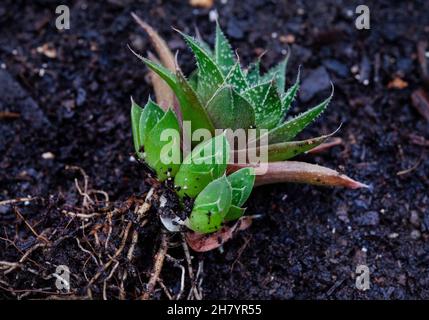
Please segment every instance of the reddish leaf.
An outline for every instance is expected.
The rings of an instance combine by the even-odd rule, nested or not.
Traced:
[[[343,144],[343,142],[342,138],[336,137],[337,138],[332,138],[332,139],[324,143],[323,143],[316,147],[308,151],[308,153],[314,154],[326,151],[331,148],[336,146],[339,145]]]
[[[274,162],[266,164],[268,167],[266,171],[262,168],[254,165],[256,177],[255,186],[277,183],[288,182],[303,183],[316,185],[345,187],[353,189],[364,188],[369,188],[368,186],[352,179],[334,170],[321,166],[304,162],[290,161],[285,161],[281,162]],[[248,164],[231,164],[228,169],[230,173],[244,167],[253,166]]]
[[[247,216],[239,219],[234,225],[230,227],[226,226],[220,230],[214,233],[210,234],[203,234],[192,232],[190,231],[186,233],[186,240],[188,244],[194,251],[201,252],[205,252],[210,251],[219,247],[232,238],[236,234],[240,231],[246,229],[251,226],[252,221],[252,217]]]

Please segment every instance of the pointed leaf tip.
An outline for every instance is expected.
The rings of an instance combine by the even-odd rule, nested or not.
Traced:
[[[352,189],[367,188],[371,187],[352,179],[347,176],[329,168],[304,162],[292,161],[280,161],[266,164],[266,168],[253,165],[256,176],[255,186],[278,183],[290,182],[297,183],[303,183],[315,185],[338,187],[344,187]],[[228,167],[228,171],[235,171],[241,168],[251,166],[250,164],[233,164]]]

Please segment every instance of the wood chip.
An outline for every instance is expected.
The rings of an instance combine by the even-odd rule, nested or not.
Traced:
[[[20,117],[20,114],[15,112],[1,111],[0,114],[0,120],[5,119],[16,119]]]
[[[287,44],[291,44],[295,42],[295,36],[293,34],[289,34],[287,35],[283,35],[279,37],[280,42],[283,43]]]
[[[196,7],[198,7],[208,9],[212,7],[214,3],[214,0],[190,0],[189,2],[191,6]]]
[[[37,47],[36,51],[39,53],[44,55],[49,58],[54,59],[57,57],[57,53],[56,49],[51,45],[53,44],[46,43],[41,46]]]
[[[387,87],[390,89],[398,89],[400,90],[405,88],[408,87],[408,82],[405,81],[398,77],[396,77],[391,81],[389,82]]]

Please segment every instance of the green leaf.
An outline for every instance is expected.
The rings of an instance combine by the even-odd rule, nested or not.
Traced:
[[[212,181],[223,175],[226,169],[229,158],[229,145],[225,135],[220,135],[211,139],[196,146],[192,151],[185,159],[179,169],[175,178],[175,183],[178,195],[182,198],[186,195],[192,198],[194,198]]]
[[[234,130],[242,128],[245,129],[255,125],[255,114],[253,108],[248,101],[241,96],[230,86],[224,86],[217,91],[207,104],[206,109],[216,128],[225,129],[230,128]]]
[[[196,69],[189,75],[188,80],[189,85],[191,86],[194,91],[196,91],[198,87],[198,70]]]
[[[279,95],[283,94],[285,89],[286,71],[287,65],[289,58],[289,53],[288,53],[284,60],[277,65],[272,68],[263,76],[262,76],[260,81],[263,82],[270,81],[274,79],[275,80]]]
[[[247,81],[250,86],[253,86],[259,83],[260,81],[260,59],[257,60],[257,61],[249,65],[246,76]]]
[[[149,99],[140,117],[139,124],[139,135],[141,143],[144,145],[145,141],[149,134],[149,133],[161,119],[165,113],[161,108],[161,107],[154,102],[150,99]]]
[[[247,168],[243,168],[231,174],[227,178],[231,185],[232,189],[232,199],[231,204],[238,207],[241,207],[249,197],[254,185],[255,179],[255,173],[253,168],[249,167]]]
[[[145,140],[145,160],[148,165],[156,171],[158,180],[163,181],[170,177],[174,177],[180,166],[181,159],[180,158],[180,128],[176,117],[173,111],[170,108],[165,114],[148,134]],[[169,137],[168,141],[163,141],[168,137]]]
[[[266,83],[261,83],[249,88],[240,94],[242,95],[254,106],[255,110],[255,112],[258,108],[262,108],[263,105],[268,92],[271,85],[271,82],[264,82]]]
[[[212,50],[208,43],[204,41],[199,33],[200,32],[196,32],[196,38],[201,47],[210,55],[208,56],[214,57],[213,51]]]
[[[225,82],[234,86],[234,87],[238,92],[242,92],[248,88],[248,83],[239,63],[238,61],[232,68],[226,78]]]
[[[158,122],[164,115],[164,111],[154,102],[149,98],[148,102],[144,108],[141,108],[132,98],[131,119],[132,123],[133,139],[136,152],[139,158],[143,158],[143,154],[144,153],[140,152],[142,147],[145,143],[145,140],[149,133]]]
[[[162,65],[143,57],[132,51],[135,55],[145,63],[148,67],[162,78],[170,87],[175,93],[177,96],[180,89],[180,88],[177,83],[177,80],[174,74],[168,69]]]
[[[283,115],[285,116],[289,110],[291,106],[292,103],[296,97],[300,84],[300,70],[299,68],[297,77],[295,83],[292,87],[289,88],[287,92],[283,94],[282,99],[282,103]]]
[[[140,150],[143,144],[140,140],[139,129],[139,123],[141,114],[143,111],[143,109],[135,103],[133,99],[131,97],[131,116],[132,132],[133,140],[135,151],[140,158],[141,154]]]
[[[245,98],[253,105],[255,112],[255,120],[257,128],[263,128],[270,129],[276,126],[281,118],[282,114],[282,108],[281,101],[276,89],[273,81],[271,82],[262,83],[248,89],[242,93]]]
[[[222,226],[224,219],[230,208],[231,204],[231,187],[226,177],[222,175],[222,177],[213,181],[207,185],[197,197],[194,204],[194,207],[189,218],[188,219],[187,224],[190,229],[196,232],[203,233],[210,233],[219,230]]]
[[[207,129],[213,134],[215,129],[212,122],[194,90],[190,85],[179,68],[177,68],[176,77],[177,75],[178,82],[184,94],[184,98],[179,100],[182,110],[183,120],[187,121],[191,121],[193,131],[202,128]]]
[[[307,111],[286,122],[270,131],[268,134],[270,144],[289,141],[292,139],[306,127],[316,119],[327,107],[333,96],[333,90],[330,97],[318,105]]]
[[[198,89],[197,91],[200,97],[203,104],[204,104],[212,97],[214,93],[224,82],[224,78],[222,73],[219,68],[215,62],[211,57],[195,39],[178,31],[182,35],[189,46],[193,52],[197,63],[198,71]]]
[[[164,67],[146,58],[140,57],[150,69],[157,73],[171,88],[174,92],[179,102],[183,120],[186,121],[191,121],[193,130],[201,128],[207,129],[211,132],[214,132],[214,128],[195,92],[186,80],[179,69],[177,71],[177,76]]]
[[[257,127],[262,128],[271,129],[277,125],[281,119],[282,115],[282,106],[281,101],[275,86],[275,82],[272,82],[267,93],[263,103],[263,107],[258,110],[257,107],[256,118],[256,123]]]
[[[246,208],[242,208],[232,205],[231,206],[227,214],[224,219],[227,222],[236,220],[243,216],[246,210]]]
[[[215,61],[219,66],[223,74],[226,76],[234,65],[235,63],[234,54],[232,50],[231,46],[228,41],[221,29],[219,24],[217,21],[216,26],[216,30],[215,53]]]
[[[298,141],[285,142],[274,144],[268,145],[268,157],[270,162],[287,160],[296,156],[299,154],[306,152],[318,146],[322,143],[328,138],[335,134],[339,129],[330,134],[314,138]]]

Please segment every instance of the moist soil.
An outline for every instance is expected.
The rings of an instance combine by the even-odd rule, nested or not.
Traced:
[[[5,1],[0,3],[0,200],[34,197],[30,200],[0,206],[0,262],[18,262],[17,267],[0,265],[0,298],[138,298],[142,293],[152,270],[153,258],[159,247],[161,228],[152,209],[145,217],[149,222],[143,225],[133,212],[143,201],[152,184],[145,166],[134,160],[130,124],[130,95],[142,105],[152,93],[145,66],[127,49],[127,43],[142,54],[151,49],[147,37],[131,18],[131,12],[135,12],[159,31],[174,51],[179,50],[179,60],[187,74],[195,67],[190,52],[171,26],[193,34],[196,27],[207,42],[213,44],[214,24],[210,18],[216,8],[221,26],[246,64],[266,50],[262,63],[265,70],[281,59],[289,46],[292,51],[287,80],[288,85],[294,82],[298,67],[302,65],[303,85],[292,112],[299,113],[329,96],[330,80],[335,84],[334,98],[326,112],[302,137],[331,132],[343,123],[338,135],[344,143],[322,153],[302,156],[297,159],[331,167],[372,186],[370,190],[345,190],[294,184],[281,184],[257,188],[248,202],[248,213],[263,216],[219,250],[201,254],[192,253],[194,270],[203,265],[199,277],[204,299],[429,299],[429,272],[428,121],[413,105],[411,94],[425,85],[427,54],[418,51],[429,37],[429,2],[366,1],[370,11],[370,30],[358,30],[355,26],[357,1],[265,1],[219,1],[210,9],[192,7],[185,1],[60,1],[70,6],[71,30],[58,31],[55,27],[57,1]],[[180,263],[184,259],[179,236],[171,238],[169,254],[178,260],[166,260],[161,279],[174,295],[180,290]],[[58,265],[67,265],[71,272],[71,293],[58,294],[52,274]],[[125,257],[131,245],[111,259],[121,244],[128,226],[139,235],[131,262]],[[363,264],[369,266],[371,287],[364,292],[356,288],[356,267]],[[167,299],[165,292],[157,286],[152,299]],[[103,248],[110,226],[109,246]],[[83,169],[87,176],[87,188],[82,172],[73,166]],[[187,296],[190,286],[186,284],[183,299]],[[103,264],[111,260],[111,267],[103,269]],[[96,215],[83,218],[76,213]],[[99,277],[88,285],[97,272]]]

